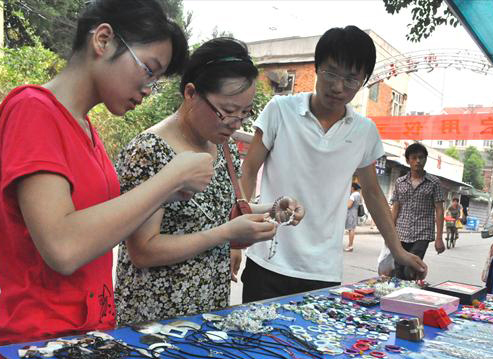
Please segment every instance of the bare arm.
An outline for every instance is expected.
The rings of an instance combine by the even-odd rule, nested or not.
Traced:
[[[394,225],[395,227],[397,224],[397,220],[400,210],[400,206],[399,202],[395,201],[392,204],[392,217]]]
[[[348,199],[347,208],[349,209],[353,207],[353,205],[354,201],[350,199],[349,201]]]
[[[250,144],[248,153],[242,165],[242,176],[240,180],[243,190],[247,199],[251,199],[254,194],[256,186],[257,175],[260,168],[264,162],[269,152],[262,142],[262,132],[260,129],[256,129],[254,137],[251,144]]]
[[[164,212],[163,208],[159,209],[149,220],[136,231],[126,243],[132,263],[139,268],[143,268],[175,264],[182,262],[216,246],[223,244],[230,240],[243,241],[250,243],[271,239],[275,234],[276,226],[268,222],[264,222],[264,216],[258,214],[244,215],[222,225],[211,229],[189,234],[177,235],[160,234],[160,227]]]
[[[356,173],[361,183],[363,195],[365,199],[366,205],[379,230],[383,237],[387,246],[390,250],[396,261],[404,265],[408,265],[412,267],[424,276],[426,275],[427,268],[425,263],[418,257],[404,250],[397,235],[393,221],[393,218],[386,200],[377,181],[375,165],[373,164],[366,167],[358,169]]]
[[[443,232],[444,214],[443,202],[435,202],[435,208],[436,222],[437,230],[435,244],[435,248],[438,254],[442,253],[445,249],[445,245],[444,245],[442,236]]]
[[[245,198],[250,199],[254,196],[258,172],[268,155],[269,151],[264,145],[262,141],[262,131],[257,128],[254,137],[250,145],[248,153],[242,165],[242,176],[240,179],[240,186]],[[292,224],[297,225],[302,219],[304,217],[305,211],[303,204],[298,203],[295,199],[290,199],[289,206],[295,213],[295,218]],[[261,204],[250,204],[253,213],[264,213],[269,212],[272,207],[273,203],[263,203]]]
[[[437,239],[440,238],[441,240],[443,232],[444,215],[444,211],[443,202],[435,202],[435,213],[436,217],[437,233]]]
[[[82,266],[105,253],[128,236],[144,222],[159,208],[160,204],[175,196],[178,191],[203,190],[209,182],[212,175],[212,157],[207,154],[187,153],[180,156],[178,161],[173,161],[152,178],[128,192],[109,201],[81,210],[76,210],[71,197],[69,182],[62,176],[49,173],[37,173],[17,180],[17,197],[24,220],[35,245],[46,263],[53,269],[62,274],[69,275]]]

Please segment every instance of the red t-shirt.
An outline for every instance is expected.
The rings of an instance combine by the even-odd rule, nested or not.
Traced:
[[[112,255],[111,251],[87,264],[69,276],[62,275],[49,268],[43,260],[35,246],[25,225],[16,198],[16,180],[23,176],[41,171],[47,171],[64,176],[70,183],[72,200],[76,209],[80,210],[111,199],[119,195],[120,189],[117,175],[94,128],[90,125],[94,142],[90,139],[72,116],[50,91],[38,86],[23,86],[13,90],[0,105],[0,344],[23,342],[84,332],[96,329],[110,329],[114,327],[115,310],[113,296],[112,273]]]

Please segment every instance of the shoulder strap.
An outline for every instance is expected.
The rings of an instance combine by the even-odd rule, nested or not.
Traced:
[[[229,146],[227,142],[222,144],[222,146],[224,154],[227,164],[229,175],[231,179],[234,188],[235,194],[237,199],[241,199],[242,197],[240,189],[235,170],[233,164],[229,147]]]

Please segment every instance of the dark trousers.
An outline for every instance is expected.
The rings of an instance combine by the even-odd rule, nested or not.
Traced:
[[[246,265],[241,277],[243,284],[243,294],[242,299],[244,303],[256,301],[283,296],[340,285],[340,282],[329,282],[303,279],[286,276],[270,271],[260,266],[247,257]]]
[[[425,240],[420,240],[411,243],[401,242],[403,248],[407,251],[414,254],[423,259],[427,250],[428,246],[430,242]],[[408,280],[412,280],[417,279],[416,273],[411,267],[405,266],[395,262],[395,276],[400,279]]]

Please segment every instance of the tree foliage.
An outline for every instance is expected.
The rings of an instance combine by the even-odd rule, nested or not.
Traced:
[[[484,185],[483,171],[484,165],[484,161],[480,153],[477,148],[473,146],[469,146],[466,150],[464,154],[464,166],[463,181],[470,184],[477,189],[482,190]]]
[[[25,84],[42,84],[48,81],[62,69],[66,62],[52,51],[45,49],[37,40],[33,46],[25,46],[15,49],[3,48],[3,56],[0,57],[0,97],[2,98],[12,89],[17,86]]]
[[[459,20],[455,16],[449,9],[443,0],[383,0],[385,5],[386,11],[391,14],[398,13],[403,9],[411,7],[412,21],[408,26],[409,28],[409,32],[406,36],[407,39],[413,42],[418,42],[425,38],[427,38],[435,31],[436,27],[443,25],[450,25],[455,27],[459,24]]]
[[[445,154],[455,159],[460,160],[460,154],[457,148],[455,147],[449,147],[445,152]]]
[[[5,36],[7,46],[11,48],[34,45],[34,37],[38,37],[45,48],[48,49],[67,59],[71,52],[72,42],[76,27],[78,13],[84,6],[85,0],[53,0],[49,1],[29,0],[4,0]],[[190,25],[192,17],[191,13],[184,14],[182,0],[158,0],[168,15],[182,26],[189,37],[191,29]]]
[[[14,87],[24,84],[43,84],[50,80],[62,69],[66,62],[60,54],[65,52],[62,38],[57,35],[50,37],[48,33],[51,26],[62,26],[60,22],[53,22],[48,26],[45,22],[55,16],[55,10],[65,14],[79,7],[83,0],[56,0],[44,3],[33,0],[5,0],[10,13],[14,17],[9,19],[8,25],[9,29],[8,40],[10,47],[3,49],[5,55],[0,58],[0,94],[2,98]],[[161,90],[145,99],[143,104],[123,117],[113,116],[104,105],[97,105],[89,114],[92,122],[97,129],[111,158],[115,159],[119,151],[134,137],[139,133],[170,115],[178,109],[182,102],[182,97],[179,90],[179,77],[164,80]],[[272,90],[259,81],[253,105],[254,120],[272,96]],[[174,18],[181,18],[183,14],[182,0],[160,0],[168,14]],[[71,21],[75,22],[76,10],[71,19],[69,16],[61,20],[68,30]],[[191,14],[188,14],[183,24],[190,29]],[[248,122],[243,125],[243,130],[251,132],[252,122]]]
[[[487,161],[491,163],[492,161],[493,163],[493,148],[488,148],[485,150],[486,156]]]

